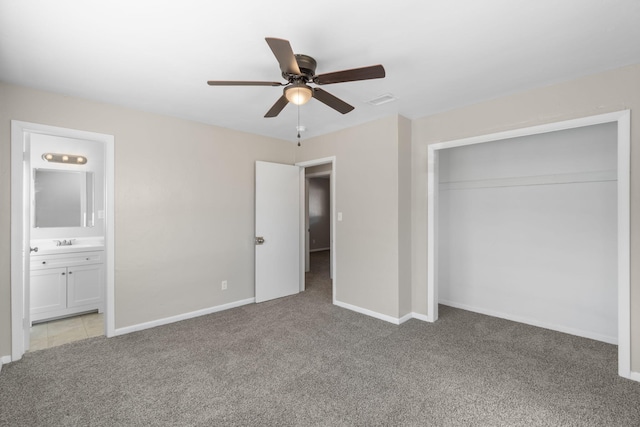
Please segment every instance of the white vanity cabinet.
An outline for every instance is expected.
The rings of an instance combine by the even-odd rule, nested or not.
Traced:
[[[44,313],[45,316],[50,312],[55,312],[66,309],[67,304],[66,300],[67,290],[66,268],[48,268],[50,269],[32,270],[30,276],[31,316],[32,320],[41,320]]]
[[[102,312],[104,308],[103,288],[104,278],[103,251],[87,251],[83,252],[51,254],[45,255],[31,255],[30,289],[31,321],[38,321],[97,309]]]

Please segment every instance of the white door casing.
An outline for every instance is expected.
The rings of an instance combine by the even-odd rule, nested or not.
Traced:
[[[30,320],[30,287],[29,280],[30,254],[29,250],[30,238],[30,185],[25,185],[30,182],[29,139],[31,134],[42,134],[103,143],[105,167],[105,250],[106,286],[104,291],[105,309],[105,333],[107,337],[114,336],[115,327],[114,308],[115,287],[114,280],[114,162],[114,136],[104,134],[13,120],[11,120],[11,252],[12,256],[11,265],[11,361],[19,360],[29,347]]]
[[[337,296],[338,282],[336,271],[337,269],[337,252],[336,248],[337,244],[337,235],[335,223],[336,217],[336,165],[337,161],[335,156],[320,158],[296,163],[296,165],[305,168],[327,164],[331,165],[329,176],[330,178],[330,255],[331,259],[330,264],[330,276],[332,280],[332,299],[333,305],[337,303],[336,294]],[[308,227],[305,222],[307,214],[307,206],[304,204],[300,206],[300,246],[301,250],[300,255],[301,274],[300,281],[300,290],[304,291],[306,287],[304,269],[306,252],[305,247],[308,242]],[[301,200],[305,198],[305,185],[306,177],[304,168],[300,176]]]
[[[298,293],[300,289],[300,233],[300,176],[303,170],[298,166],[256,161],[256,196],[255,201],[256,241],[260,236],[265,243],[255,245],[255,291],[257,303],[266,301]]]

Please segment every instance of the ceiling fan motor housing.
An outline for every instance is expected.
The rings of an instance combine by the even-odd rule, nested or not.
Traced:
[[[315,76],[315,72],[317,65],[317,63],[315,59],[307,55],[301,54],[295,54],[295,58],[302,75],[305,79],[305,81],[310,81]],[[290,76],[287,75],[283,72],[282,74],[285,79],[289,80]]]

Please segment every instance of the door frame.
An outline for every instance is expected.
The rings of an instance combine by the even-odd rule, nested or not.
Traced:
[[[28,347],[30,324],[27,310],[29,291],[29,262],[23,262],[25,245],[25,240],[30,234],[29,230],[30,222],[25,221],[25,211],[28,215],[30,208],[30,201],[24,191],[25,179],[25,170],[31,165],[25,155],[25,144],[27,135],[34,133],[99,142],[103,144],[105,164],[105,313],[105,336],[110,337],[115,336],[114,298],[115,294],[114,275],[114,245],[115,241],[114,226],[114,157],[114,136],[110,135],[15,120],[11,120],[11,313],[11,361],[20,360]]]
[[[630,110],[608,113],[490,134],[428,145],[427,202],[428,207],[427,218],[427,270],[427,321],[434,322],[438,317],[438,288],[437,277],[438,241],[437,229],[438,221],[438,152],[444,149],[563,130],[613,122],[617,123],[617,235],[618,265],[617,269],[618,291],[618,374],[623,377],[640,381],[640,374],[631,372],[630,254]]]
[[[330,249],[331,259],[332,285],[332,304],[336,303],[337,278],[338,278],[337,270],[336,241],[337,243],[336,220],[336,184],[337,180],[336,169],[336,156],[332,156],[294,163],[299,166],[303,169],[300,175],[301,202],[305,200],[305,179],[304,168],[331,163],[330,191],[331,209],[330,231],[331,237]],[[307,236],[305,223],[306,209],[305,203],[300,203],[300,254],[300,291],[305,291],[305,259],[306,253],[305,248]]]

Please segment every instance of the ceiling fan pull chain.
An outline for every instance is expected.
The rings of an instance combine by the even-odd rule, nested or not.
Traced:
[[[296,126],[297,131],[298,147],[302,146],[301,145],[300,140],[300,105],[297,105],[297,128]]]

